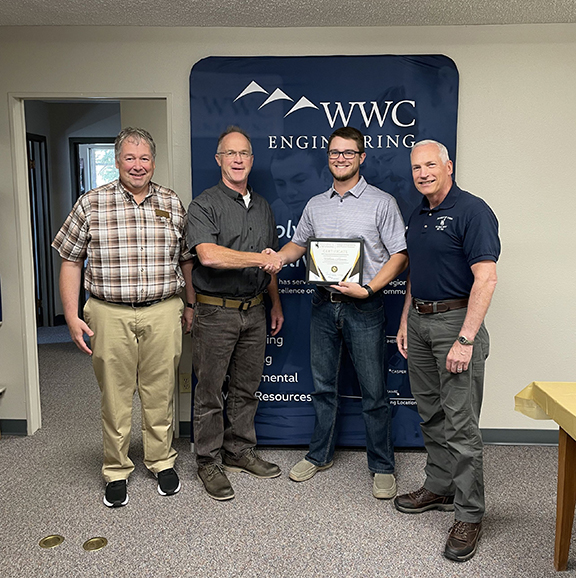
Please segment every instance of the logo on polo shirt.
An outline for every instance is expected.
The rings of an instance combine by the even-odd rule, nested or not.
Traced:
[[[441,217],[437,217],[438,224],[436,226],[436,230],[440,231],[444,231],[448,226],[449,222],[453,220],[453,218],[449,216],[439,216]]]

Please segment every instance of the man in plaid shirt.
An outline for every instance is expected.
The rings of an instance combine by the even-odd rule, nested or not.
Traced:
[[[158,493],[171,496],[180,490],[180,483],[173,466],[178,453],[172,447],[173,394],[182,341],[181,324],[188,333],[192,324],[194,292],[191,282],[192,258],[185,241],[186,213],[177,195],[171,190],[151,182],[154,171],[156,147],[150,133],[138,128],[126,128],[120,132],[115,141],[116,164],[120,179],[87,192],[79,198],[52,244],[63,259],[60,277],[60,291],[66,320],[73,340],[80,350],[92,356],[93,367],[101,390],[104,451],[103,476],[107,484],[104,499],[105,506],[118,507],[128,503],[126,483],[135,466],[128,456],[130,440],[133,392],[138,388],[142,409],[144,464],[158,479]],[[79,317],[78,300],[82,270],[87,259],[84,288],[91,295],[84,308],[84,321]],[[187,307],[177,295],[185,286]],[[84,339],[84,333],[90,337],[90,349]]]

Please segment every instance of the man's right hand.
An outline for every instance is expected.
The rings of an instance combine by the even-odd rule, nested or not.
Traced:
[[[406,360],[408,356],[407,328],[407,324],[405,321],[401,320],[399,328],[397,335],[397,346],[400,353]]]
[[[283,266],[283,262],[281,258],[278,253],[268,247],[267,249],[263,250],[262,253],[264,259],[264,263],[261,268],[267,273],[272,274],[276,274],[280,272]]]
[[[92,350],[89,348],[84,340],[84,334],[93,337],[94,333],[83,320],[77,317],[67,322],[71,338],[79,349],[89,355],[92,355]]]

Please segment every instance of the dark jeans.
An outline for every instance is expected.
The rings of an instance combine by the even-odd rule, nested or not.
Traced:
[[[258,401],[255,395],[261,381],[265,354],[266,334],[265,308],[263,304],[252,307],[246,311],[199,303],[196,310],[192,335],[192,360],[198,382],[194,394],[193,436],[197,463],[221,462],[221,449],[237,458],[257,444],[254,422]],[[224,424],[224,402],[222,391],[227,371],[230,377],[226,409],[228,424]]]
[[[313,402],[316,414],[315,427],[306,459],[317,466],[324,466],[333,459],[337,432],[336,427],[339,401],[338,390],[338,381],[343,345],[345,343],[355,368],[362,394],[362,412],[366,429],[366,445],[369,471],[376,473],[394,473],[394,454],[391,433],[391,412],[386,385],[386,349],[384,297],[380,292],[371,298],[345,303],[331,303],[327,297],[317,291],[313,296],[311,319],[311,366],[314,383]]]
[[[484,365],[489,352],[489,335],[483,324],[474,340],[472,358],[468,370],[459,374],[450,373],[446,368],[446,356],[460,333],[467,309],[423,315],[411,308],[408,317],[408,367],[412,393],[417,403],[419,413],[423,420],[421,426],[427,454],[426,479],[424,486],[429,490],[440,495],[454,495],[455,519],[467,522],[479,522],[484,514],[483,445],[478,423],[483,395]]]

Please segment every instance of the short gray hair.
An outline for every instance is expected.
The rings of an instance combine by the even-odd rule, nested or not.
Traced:
[[[241,134],[243,136],[248,140],[250,148],[250,152],[252,153],[252,146],[250,137],[248,133],[243,129],[238,126],[234,125],[229,125],[226,129],[219,137],[217,147],[217,152],[221,152],[219,150],[221,143],[224,138],[230,134],[235,133]]]
[[[115,140],[115,157],[117,161],[119,160],[122,146],[126,140],[133,140],[137,145],[142,141],[146,142],[150,148],[151,153],[154,161],[156,154],[156,146],[152,137],[145,129],[132,127],[126,127],[118,134]]]
[[[413,145],[412,150],[420,146],[424,146],[426,145],[433,144],[437,146],[440,158],[444,165],[450,160],[448,151],[446,147],[441,143],[437,141],[430,139],[426,139],[428,140],[423,140],[418,142]]]

